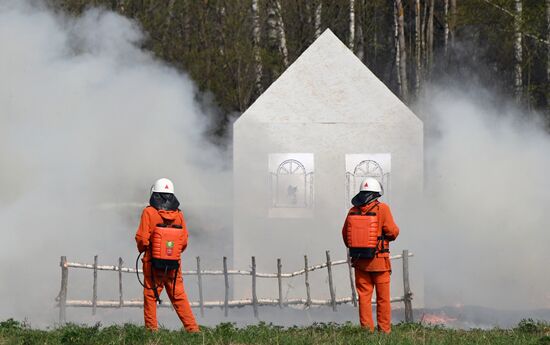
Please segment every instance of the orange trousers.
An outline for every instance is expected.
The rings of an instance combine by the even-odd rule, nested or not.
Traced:
[[[164,271],[156,270],[153,271],[154,277],[154,282],[157,288],[158,295],[160,296],[164,286],[172,305],[187,332],[198,332],[199,328],[196,322],[186,294],[180,268],[179,270],[165,273]],[[151,262],[143,262],[144,282],[144,320],[146,329],[154,330],[158,329],[156,300],[154,292],[151,271]],[[176,281],[174,290],[174,275],[177,274]]]
[[[360,323],[362,327],[367,328],[374,332],[374,326],[372,314],[372,307],[371,303],[373,291],[376,288],[376,306],[378,330],[387,333],[391,333],[391,318],[390,285],[390,271],[376,272],[368,272],[355,268],[355,282],[359,300],[359,307]]]

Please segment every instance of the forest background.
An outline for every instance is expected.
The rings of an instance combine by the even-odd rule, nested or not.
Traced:
[[[489,88],[512,99],[529,114],[535,111],[543,113],[548,124],[550,116],[550,0],[274,0],[49,0],[51,7],[77,15],[91,6],[101,6],[133,19],[149,35],[142,43],[144,49],[152,51],[156,56],[191,76],[198,86],[197,96],[203,104],[214,105],[217,110],[211,132],[211,139],[224,137],[232,120],[246,110],[255,100],[325,29],[330,28],[356,55],[379,78],[407,104],[412,104],[422,95],[426,85],[438,81],[466,80]]]

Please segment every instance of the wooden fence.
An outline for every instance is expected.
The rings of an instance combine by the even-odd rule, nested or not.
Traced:
[[[304,269],[295,272],[287,273],[282,272],[281,259],[277,259],[277,273],[261,273],[256,271],[256,264],[255,257],[251,257],[251,270],[228,270],[226,257],[223,258],[223,267],[222,271],[201,269],[200,257],[196,257],[196,270],[182,271],[183,276],[197,276],[199,300],[190,303],[192,308],[199,308],[202,317],[206,308],[220,307],[224,309],[224,313],[227,317],[231,307],[253,306],[254,317],[258,317],[258,306],[277,306],[302,305],[306,308],[312,306],[331,306],[335,312],[337,305],[350,303],[356,306],[358,302],[353,277],[353,272],[349,257],[345,260],[331,261],[330,253],[326,250],[326,262],[312,266],[308,266],[308,257],[304,255]],[[117,265],[98,265],[98,256],[94,256],[94,264],[88,264],[68,262],[66,257],[62,255],[60,264],[61,268],[61,288],[56,300],[59,311],[59,322],[62,324],[66,322],[66,307],[85,307],[92,308],[92,314],[95,315],[97,308],[143,307],[143,300],[124,300],[122,280],[122,274],[131,273],[136,274],[136,269],[128,267],[123,267],[123,261],[120,257]],[[67,300],[69,268],[93,270],[92,300]],[[405,311],[405,322],[413,322],[412,303],[412,294],[409,282],[409,270],[408,260],[413,254],[405,250],[401,254],[389,257],[393,260],[402,259],[403,273],[403,287],[404,295],[390,298],[392,303],[403,302]],[[118,286],[119,296],[118,300],[98,300],[97,291],[98,271],[113,271],[118,272]],[[312,299],[310,291],[309,272],[327,268],[330,299],[326,300]],[[203,301],[203,280],[204,276],[224,276],[224,301]],[[252,296],[248,299],[229,300],[229,276],[230,276],[251,276]],[[350,297],[337,298],[335,292],[332,268],[340,265],[347,265],[349,273]],[[305,298],[283,299],[283,279],[291,278],[304,275],[305,293]],[[257,298],[257,278],[277,279],[278,285],[278,298]],[[172,307],[169,303],[162,302],[159,307]],[[142,273],[142,269],[138,269],[138,273]]]

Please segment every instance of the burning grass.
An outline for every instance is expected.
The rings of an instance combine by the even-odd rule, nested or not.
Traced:
[[[10,319],[0,323],[0,344],[160,344],[219,344],[228,345],[261,344],[384,344],[502,344],[527,344],[550,345],[550,324],[525,319],[513,329],[471,330],[455,330],[437,326],[426,326],[418,324],[399,324],[394,327],[391,336],[377,333],[371,334],[354,325],[318,324],[308,327],[293,327],[285,328],[262,323],[242,328],[238,328],[228,322],[212,328],[204,327],[202,334],[188,334],[182,331],[172,331],[163,329],[156,333],[147,332],[143,327],[131,324],[103,327],[97,325],[92,327],[72,324],[57,328],[46,330],[33,329],[24,323]]]

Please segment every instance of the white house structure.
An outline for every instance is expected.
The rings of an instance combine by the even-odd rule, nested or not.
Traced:
[[[413,218],[407,211],[407,204],[420,196],[423,188],[423,125],[420,119],[373,74],[331,31],[327,30],[278,78],[234,124],[234,218],[233,241],[235,267],[248,267],[251,256],[255,256],[259,271],[274,271],[277,257],[283,259],[283,272],[303,268],[304,255],[308,255],[311,264],[325,261],[325,250],[330,250],[334,259],[345,258],[345,249],[341,237],[341,229],[351,198],[357,191],[359,182],[366,176],[374,176],[382,182],[386,192],[384,199],[390,203],[396,220],[403,234],[392,247],[394,254],[405,248],[414,252],[417,242],[413,233],[420,227],[414,225]],[[413,292],[420,294],[412,272]],[[340,292],[349,291],[349,278],[344,288],[340,288]]]

